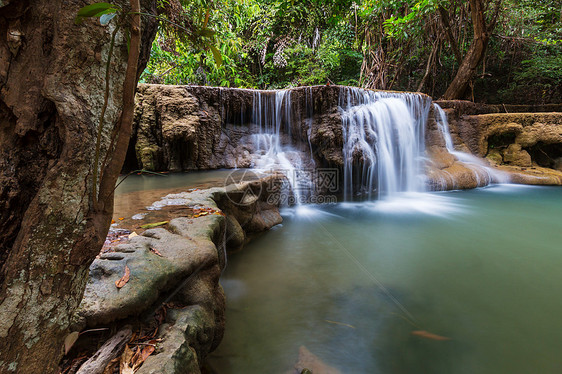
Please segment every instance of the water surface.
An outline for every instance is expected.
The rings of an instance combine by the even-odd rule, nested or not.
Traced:
[[[241,252],[231,256],[222,280],[227,296],[227,321],[225,337],[220,347],[210,358],[210,365],[219,373],[285,373],[291,370],[298,358],[299,347],[304,346],[327,364],[347,373],[562,373],[562,188],[500,185],[477,190],[406,196],[398,201],[340,205],[284,211],[284,224],[254,240]],[[452,339],[446,342],[426,339],[410,334],[416,330],[424,330]]]

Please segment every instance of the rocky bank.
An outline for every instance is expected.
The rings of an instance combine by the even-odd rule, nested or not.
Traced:
[[[143,324],[154,319],[154,314],[164,306],[167,311],[155,338],[162,339],[153,354],[149,356],[137,373],[198,373],[206,355],[217,347],[224,333],[225,296],[218,280],[226,264],[226,252],[240,249],[251,235],[267,230],[282,221],[277,206],[268,202],[269,195],[276,192],[276,188],[281,188],[281,178],[277,175],[267,175],[251,181],[244,181],[226,186],[168,195],[153,203],[148,212],[134,227],[128,225],[129,230],[134,232],[124,243],[104,249],[90,267],[89,279],[82,302],[74,319],[74,331],[80,331],[86,328]],[[155,223],[161,223],[158,227],[142,229],[139,225]],[[117,283],[126,275],[126,281],[118,288]],[[162,222],[163,212],[168,214],[167,220]]]

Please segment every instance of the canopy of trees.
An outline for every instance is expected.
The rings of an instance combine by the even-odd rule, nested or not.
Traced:
[[[222,56],[222,64],[216,65],[216,51],[160,33],[154,43],[150,62],[142,77],[143,81],[151,83],[210,85],[230,87],[275,88],[332,83],[395,90],[422,91],[436,97],[465,98],[491,102],[533,103],[562,102],[562,0],[490,0],[366,0],[355,2],[347,0],[214,0],[182,0],[183,12],[192,21],[194,29],[209,33]],[[446,93],[457,75],[462,75],[463,71],[470,76],[458,78],[466,84]]]

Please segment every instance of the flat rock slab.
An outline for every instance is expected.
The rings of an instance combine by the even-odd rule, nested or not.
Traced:
[[[173,219],[165,226],[146,230],[141,235],[131,238],[128,243],[118,245],[112,252],[104,253],[92,263],[88,282],[78,314],[80,322],[92,326],[108,323],[143,311],[156,301],[163,292],[172,288],[200,267],[211,266],[224,256],[215,244],[225,232],[226,221],[225,217],[212,199],[210,192],[196,191],[198,192],[169,195],[164,198],[167,204],[180,203],[198,209],[205,208],[214,210],[218,214],[210,214],[196,218],[180,217]],[[130,273],[128,281],[119,289],[116,284],[125,274],[126,266]],[[145,222],[150,222],[150,216],[146,216]]]
[[[218,265],[221,269],[225,266],[226,256],[226,243],[232,238],[238,247],[243,241],[246,232],[253,232],[266,230],[282,221],[277,207],[265,204],[268,195],[261,196],[250,204],[237,204],[229,199],[228,194],[247,188],[249,184],[241,184],[218,188],[213,188],[167,195],[152,204],[153,211],[149,211],[140,224],[152,223],[151,214],[164,207],[187,207],[186,211],[203,213],[170,219],[168,224],[147,230],[114,248],[110,252],[102,253],[90,266],[89,278],[82,302],[74,319],[77,327],[102,325],[141,313],[148,308],[164,294],[168,292],[198,269]],[[227,230],[227,219],[222,210],[216,205],[219,201],[229,213],[230,230]],[[129,277],[122,287],[117,287],[116,282],[123,278],[128,267]],[[271,184],[271,177],[269,176],[252,183]]]

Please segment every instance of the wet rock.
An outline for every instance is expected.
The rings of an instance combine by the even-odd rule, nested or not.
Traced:
[[[141,374],[200,374],[200,363],[206,356],[213,342],[214,317],[202,307],[196,305],[176,310],[169,310],[168,322],[161,326],[159,336],[164,341],[159,344],[155,353],[147,358],[143,365],[136,373]]]
[[[153,85],[139,85],[136,101],[136,109],[133,133],[125,169],[143,169],[155,171],[173,171],[243,167],[251,167],[257,154],[253,148],[251,135],[259,131],[258,124],[253,123],[252,112],[256,91],[210,87]],[[342,138],[341,119],[338,108],[339,86],[316,86],[291,89],[291,120],[290,133],[284,134],[282,142],[306,145],[302,155],[307,158],[313,157],[319,164],[342,165]],[[260,91],[264,98],[273,96],[274,92]],[[308,149],[309,143],[313,150]]]
[[[503,157],[501,152],[497,149],[493,149],[489,151],[486,157],[493,165],[501,165],[503,162]]]
[[[445,103],[452,133],[458,134],[458,138],[454,137],[456,150],[462,150],[463,146],[471,153],[479,157],[484,157],[500,170],[508,173],[514,183],[559,185],[556,160],[562,156],[562,113],[500,113],[496,111],[491,115],[488,107],[456,102]],[[446,189],[454,184],[458,188],[463,185],[480,185],[478,176],[475,181],[468,177],[464,170],[457,166],[452,168],[443,162],[444,158],[438,151],[432,150],[432,147],[442,147],[441,142],[429,136],[428,153],[433,162],[428,168],[428,183],[431,187],[442,186]],[[534,168],[531,173],[520,168]],[[459,180],[453,183],[449,180],[458,176]],[[470,164],[469,169],[475,168]],[[428,130],[431,135],[432,128]]]
[[[240,249],[244,245],[245,239],[245,235],[244,231],[237,220],[231,215],[227,215],[226,237],[226,242],[227,248],[231,251],[235,251]]]
[[[91,326],[103,324],[135,314],[147,308],[156,301],[161,293],[175,286],[179,280],[186,278],[201,264],[211,264],[217,260],[217,249],[206,233],[196,233],[190,237],[178,235],[161,228],[146,230],[142,236],[133,237],[129,243],[120,245],[113,252],[105,254],[93,262],[90,268],[90,275],[83,299],[78,312],[79,318]],[[125,271],[125,265],[130,269],[130,280],[121,288],[115,287],[115,282],[121,278]],[[212,226],[224,226],[224,216],[208,217],[213,220]],[[173,220],[170,225],[175,225]],[[154,250],[162,255],[157,255]]]

